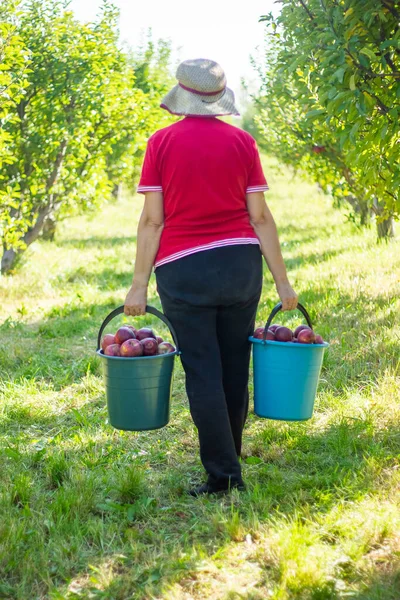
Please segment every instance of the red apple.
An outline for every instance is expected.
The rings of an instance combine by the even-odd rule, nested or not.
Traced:
[[[275,331],[275,340],[277,341],[284,342],[288,342],[292,341],[293,336],[293,332],[288,328],[283,326],[279,326]]]
[[[324,342],[324,341],[321,335],[317,334],[315,336],[315,342],[313,343],[318,344],[323,344]]]
[[[299,325],[294,331],[294,336],[297,337],[300,331],[302,331],[304,329],[312,329],[309,326],[305,325]]]
[[[126,325],[126,327],[130,329],[133,333],[135,336],[136,338],[137,329],[132,325]]]
[[[126,326],[121,326],[123,327],[120,327],[115,335],[115,342],[120,345],[129,339],[133,339],[135,338],[135,334],[133,332],[130,328]]]
[[[313,152],[318,154],[325,151],[325,146],[314,145],[311,149],[312,151]]]
[[[111,334],[106,334],[103,338],[101,345],[103,352],[105,351],[106,347],[112,344],[115,344],[115,336]]]
[[[151,328],[142,328],[138,330],[136,334],[136,338],[141,341],[145,339],[146,338],[151,338],[156,339],[156,337]]]
[[[143,349],[142,345],[140,341],[136,339],[127,339],[121,346],[120,350],[121,356],[128,357],[135,357],[143,355]]]
[[[158,347],[157,340],[152,337],[148,337],[141,340],[140,341],[141,344],[143,348],[143,354],[146,356],[156,355],[158,352]]]
[[[297,336],[299,344],[300,343],[306,344],[310,344],[314,343],[315,339],[315,335],[313,331],[308,328],[304,328],[306,329],[301,330]]]
[[[107,346],[104,352],[105,355],[110,356],[120,356],[120,345],[118,344],[112,344],[108,346]]]
[[[257,339],[263,339],[264,327],[259,327],[254,331],[253,336],[253,337]]]
[[[167,342],[162,342],[158,347],[158,354],[164,354],[168,353],[175,352],[175,348],[171,343]]]
[[[263,339],[264,332],[264,328],[262,327],[256,329],[253,335],[256,339]],[[269,329],[268,330],[266,334],[266,340],[275,340],[275,337],[274,332]]]
[[[162,337],[158,336],[156,336],[157,343],[159,344],[163,342],[164,341]]]
[[[272,324],[274,325],[270,325],[269,330],[272,330],[270,331],[275,332],[278,327],[280,327],[280,325],[276,324]]]

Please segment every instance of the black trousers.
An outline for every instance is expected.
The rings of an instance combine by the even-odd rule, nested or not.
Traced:
[[[176,330],[181,352],[181,358],[186,377],[186,388],[191,414],[198,431],[201,459],[208,476],[208,483],[217,489],[223,489],[233,484],[242,483],[241,467],[238,458],[241,452],[243,428],[247,417],[249,400],[248,389],[249,366],[251,346],[247,339],[254,329],[256,311],[262,289],[262,255],[258,245],[244,244],[217,248],[196,253],[156,268],[155,272],[158,291],[164,312]]]

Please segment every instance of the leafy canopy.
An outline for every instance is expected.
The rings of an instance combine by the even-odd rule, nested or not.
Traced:
[[[376,199],[383,208],[382,217],[400,214],[400,150],[399,127],[400,92],[400,11],[391,0],[288,0],[281,0],[281,14],[275,19],[271,13],[261,18],[267,23],[267,44],[264,66],[257,66],[263,80],[262,91],[256,100],[257,120],[266,147],[286,162],[304,170],[316,178],[325,191],[330,192],[337,201],[348,199],[358,203],[358,209],[373,206]]]

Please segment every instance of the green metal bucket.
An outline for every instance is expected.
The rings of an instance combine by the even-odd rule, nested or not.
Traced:
[[[257,416],[264,418],[289,421],[301,421],[310,419],[313,414],[315,400],[324,353],[329,344],[325,342],[321,344],[304,344],[266,340],[266,335],[273,318],[282,306],[280,302],[274,308],[264,328],[263,339],[249,338],[253,346],[254,405],[254,411]],[[298,308],[304,315],[310,328],[312,328],[311,321],[307,312],[302,305],[298,304]]]
[[[169,320],[159,311],[153,307],[146,305],[146,312],[154,315],[161,319],[170,329],[176,348],[175,352],[161,355],[137,357],[116,357],[104,355],[101,349],[101,340],[104,329],[113,318],[125,311],[123,305],[110,313],[101,325],[98,336],[97,353],[103,361],[103,370],[109,419],[110,424],[116,429],[134,431],[152,430],[161,428],[168,424],[170,413],[170,399],[175,355],[179,354],[176,334]]]

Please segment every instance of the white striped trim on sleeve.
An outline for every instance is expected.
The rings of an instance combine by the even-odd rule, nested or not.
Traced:
[[[154,192],[163,192],[162,186],[147,186],[139,185],[137,188],[137,192],[139,193]]]
[[[264,185],[252,186],[247,187],[246,191],[246,195],[247,193],[260,192],[260,191],[263,192],[269,190],[269,188],[268,184],[262,184]]]

